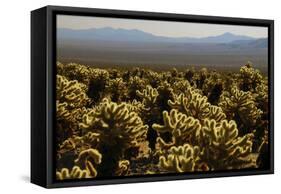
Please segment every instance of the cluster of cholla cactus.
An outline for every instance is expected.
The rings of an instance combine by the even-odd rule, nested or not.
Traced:
[[[268,109],[268,78],[249,63],[241,67],[239,72],[220,72],[203,68],[197,71],[194,67],[183,69],[174,68],[168,71],[155,71],[148,69],[137,68],[127,69],[108,69],[72,63],[64,64],[57,62],[56,96],[56,174],[58,180],[137,175],[164,173],[181,173],[199,171],[215,171],[250,168],[267,168],[269,163],[268,156],[268,136],[269,132]]]
[[[136,112],[130,111],[126,103],[116,104],[118,103],[111,102],[107,99],[104,99],[102,103],[91,111],[83,116],[82,122],[79,125],[81,130],[85,130],[94,132],[99,134],[99,142],[97,146],[98,150],[102,153],[103,157],[102,161],[99,167],[99,171],[100,170],[104,176],[117,176],[116,172],[121,173],[120,168],[126,170],[129,168],[123,168],[131,163],[127,160],[125,160],[125,151],[131,147],[138,147],[140,142],[144,141],[146,137],[147,130],[147,126],[143,123],[141,119]]]

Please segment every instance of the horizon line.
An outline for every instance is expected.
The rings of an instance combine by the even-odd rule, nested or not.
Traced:
[[[131,31],[133,30],[140,31],[145,33],[150,34],[157,37],[175,38],[191,38],[198,39],[212,37],[220,36],[226,34],[231,34],[237,36],[242,36],[249,37],[255,39],[261,39],[268,38],[268,36],[264,37],[265,36],[260,37],[256,37],[247,35],[233,33],[228,31],[226,32],[214,35],[198,37],[186,36],[169,36],[157,35],[153,33],[138,29],[134,28],[129,29],[125,28],[116,27],[104,26],[106,27],[97,28],[91,27],[93,28],[79,28],[79,29],[63,27],[57,27],[57,29],[65,29],[77,31],[82,30],[102,29],[108,28],[116,30],[127,30]]]

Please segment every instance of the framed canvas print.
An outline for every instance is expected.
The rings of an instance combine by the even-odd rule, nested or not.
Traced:
[[[138,182],[246,175],[269,174],[273,173],[273,84],[274,25],[272,20],[268,20],[158,13],[66,7],[48,6],[32,11],[31,16],[31,139],[31,182],[48,188]]]

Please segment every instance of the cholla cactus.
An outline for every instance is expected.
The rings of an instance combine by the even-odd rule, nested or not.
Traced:
[[[201,170],[197,167],[199,167],[200,159],[200,149],[198,146],[194,146],[194,147],[188,144],[183,144],[185,145],[176,147],[174,146],[169,149],[167,154],[163,156],[160,156],[159,161],[159,167],[168,172],[176,173],[175,172],[181,173],[186,172],[191,172]],[[208,170],[207,166],[205,169]]]
[[[163,111],[167,110],[168,112],[170,109],[170,105],[169,107],[168,101],[169,99],[173,99],[174,97],[174,93],[172,88],[170,84],[166,81],[161,84],[161,85],[157,87],[158,96],[157,97],[156,103],[159,109],[160,113],[160,115]]]
[[[172,141],[171,143],[167,143],[163,141],[160,136],[157,140],[161,147],[165,147],[166,149],[172,146],[177,145],[175,146],[182,145],[191,141],[191,139],[195,139],[196,138],[196,134],[201,130],[201,125],[199,121],[190,116],[189,117],[184,114],[181,113],[174,109],[170,110],[170,114],[166,111],[163,112],[163,115],[164,125],[155,124],[151,127],[157,131],[161,133],[168,132],[172,135]]]
[[[141,98],[145,108],[145,114],[143,114],[144,121],[149,125],[149,131],[148,129],[147,139],[149,142],[151,148],[155,150],[155,146],[157,137],[157,133],[152,127],[153,123],[158,123],[162,121],[162,112],[167,110],[171,110],[168,104],[168,99],[172,99],[174,95],[173,96],[173,91],[169,83],[165,81],[161,85],[156,88],[153,88],[149,85],[147,85],[145,89],[141,92],[137,90],[137,95]]]
[[[77,163],[80,165],[75,165],[70,172],[67,168],[62,168],[61,171],[57,171],[56,174],[58,180],[68,179],[83,178],[93,178],[97,176],[97,172],[96,169],[93,164],[97,164],[96,165],[101,163],[102,155],[95,149],[90,149],[80,152],[80,153],[75,161],[75,163]],[[82,169],[78,166],[83,166],[84,164],[85,168],[84,170],[80,170]]]
[[[106,141],[106,144],[109,145],[119,143],[120,140],[125,147],[130,146],[136,143],[140,139],[144,138],[146,134],[147,126],[143,124],[141,118],[134,112],[129,112],[128,108],[126,103],[117,104],[106,99],[104,99],[100,106],[87,114],[83,118],[83,122],[80,123],[80,127],[89,130],[93,129],[100,134],[101,141]]]
[[[77,81],[69,81],[63,76],[57,75],[56,92],[57,96],[56,97],[56,113],[57,139],[59,143],[60,143],[69,137],[75,134],[79,133],[78,128],[78,124],[81,119],[81,115],[88,111],[86,107],[90,101],[90,100],[87,96],[84,88],[84,84],[82,84]]]
[[[139,97],[143,99],[143,104],[147,107],[152,107],[156,102],[158,95],[159,95],[157,89],[155,88],[153,88],[149,85],[147,85],[145,89],[141,92],[142,91],[137,91],[136,93]]]
[[[90,69],[90,80],[88,86],[88,91],[87,93],[88,95],[94,102],[96,104],[99,102],[104,98],[106,86],[108,85],[109,78],[109,74],[107,70],[99,69],[92,69],[94,68]]]
[[[102,160],[102,156],[99,152],[98,150],[90,148],[91,149],[84,150],[80,152],[76,160],[75,159],[75,163],[82,165],[84,165],[83,164],[89,168],[87,168],[91,173],[91,175],[95,177],[97,174],[96,170],[93,165],[93,163],[96,164],[100,164]]]
[[[207,68],[203,67],[203,69],[202,67],[196,75],[195,73],[195,76],[193,77],[195,84],[196,82],[196,87],[200,89],[202,89],[206,79],[208,75],[208,71]]]
[[[127,107],[130,112],[134,112],[136,113],[142,118],[146,117],[147,113],[150,109],[150,108],[145,107],[145,105],[141,102],[136,100],[132,100],[134,101],[127,103]]]
[[[71,122],[72,118],[72,116],[69,110],[68,109],[68,104],[66,102],[62,103],[59,103],[58,99],[56,102],[56,114],[57,120],[65,120],[69,122]]]
[[[176,172],[187,172],[197,170],[215,170],[236,169],[252,167],[256,167],[256,160],[252,157],[251,153],[252,149],[252,142],[253,134],[248,134],[242,137],[238,137],[238,130],[234,121],[229,122],[225,120],[218,124],[215,120],[206,120],[205,124],[202,128],[203,137],[199,143],[198,141],[198,146],[193,147],[189,144],[183,144],[182,146],[172,147],[167,151],[162,152],[159,159],[159,163],[161,167],[169,171]],[[183,169],[184,166],[187,166],[188,168]]]
[[[268,167],[268,143],[266,139],[266,132],[269,128],[268,113],[268,94],[269,90],[267,77],[253,68],[251,64],[247,64],[240,69],[240,73],[211,72],[204,68],[198,71],[193,68],[185,72],[176,68],[166,71],[155,71],[141,68],[127,69],[102,69],[91,66],[72,63],[64,64],[57,62],[57,68],[56,117],[57,179],[62,179],[136,175],[164,173],[186,172],[214,170],[239,169],[253,167]]]
[[[67,107],[66,103],[58,103],[57,101],[57,111],[56,115],[57,119],[56,118],[57,127],[57,131],[60,133],[66,133],[66,135],[69,131],[69,130],[73,132],[68,134],[68,137],[75,134],[76,133],[74,132],[79,133],[78,125],[79,123],[82,119],[82,115],[87,113],[88,111],[88,109],[84,108],[79,108],[71,110],[67,109],[66,107]]]
[[[120,102],[125,100],[127,97],[127,89],[126,84],[123,80],[122,78],[117,78],[115,79],[111,79],[109,82],[107,87],[106,88],[106,92],[112,101],[116,102]]]
[[[184,75],[185,79],[189,81],[191,84],[192,80],[192,79],[195,73],[195,69],[193,66],[191,69],[187,69],[184,73]]]
[[[179,81],[184,80],[184,73],[179,71],[178,69],[174,67],[174,68],[171,69],[171,70],[160,74],[159,77],[161,78],[162,82],[164,81],[168,82],[168,83],[173,85],[175,83]]]
[[[174,97],[175,100],[173,101],[169,100],[168,103],[172,108],[177,109],[182,112],[186,114],[188,116],[192,116],[192,117],[200,119],[200,120],[205,118],[205,116],[210,110],[210,104],[207,100],[207,96],[203,96],[196,92],[191,89],[193,88],[189,88],[187,91],[186,95],[182,94],[179,95]]]
[[[84,170],[80,170],[82,169],[78,166],[74,166],[70,172],[69,169],[65,168],[61,169],[61,171],[56,171],[56,178],[57,180],[74,179],[91,178],[92,178],[92,177],[89,172],[90,171]]]
[[[215,72],[211,72],[207,78],[205,80],[202,89],[204,95],[208,97],[208,100],[211,104],[216,105],[217,105],[221,94],[223,90],[223,87],[224,83],[222,77],[219,73]]]
[[[149,70],[146,72],[146,76],[149,81],[149,84],[154,88],[158,87],[163,80],[163,75],[153,71]]]
[[[147,135],[147,139],[149,142],[151,149],[155,149],[156,140],[157,136],[157,132],[153,129],[152,128],[153,123],[161,120],[161,113],[162,111],[160,106],[159,108],[160,103],[159,98],[159,94],[156,88],[153,88],[149,85],[147,85],[145,89],[141,92],[137,90],[137,95],[142,99],[142,103],[144,106],[146,111],[144,115],[143,113],[143,120],[147,123],[149,127]],[[166,101],[168,100],[166,99],[165,99]],[[163,103],[163,102],[164,101],[160,102]]]
[[[86,94],[85,87],[86,86],[82,84],[77,81],[69,81],[63,76],[57,75],[56,89],[56,93],[57,97],[55,98],[61,103],[67,103],[67,105],[70,109],[84,107],[82,106],[86,106],[89,101],[89,99]]]
[[[138,95],[137,96],[137,91],[143,91],[143,88],[144,90],[147,84],[146,80],[144,80],[144,79],[137,76],[132,76],[134,77],[130,77],[128,83],[128,99],[130,100],[134,100],[138,99],[138,100],[140,99]]]
[[[188,116],[191,116],[195,118],[200,120],[201,123],[205,118],[214,119],[218,121],[219,121],[226,118],[226,116],[221,108],[217,106],[211,105],[208,101],[207,97],[200,94],[197,91],[190,87],[186,91],[186,95],[182,93],[179,95],[175,95],[174,100],[175,101],[169,100],[168,103],[173,109],[176,109],[185,114]]]
[[[132,146],[136,146],[138,142],[142,141],[146,138],[147,126],[143,124],[141,118],[134,112],[130,112],[128,108],[126,103],[117,104],[106,99],[104,99],[100,106],[95,109],[87,114],[83,118],[83,122],[79,123],[81,128],[94,131],[100,134],[99,136],[100,142],[98,147],[103,155],[110,153],[112,154],[105,158],[100,166],[100,171],[105,175],[116,175],[118,167],[118,163],[114,162],[123,159],[125,150]]]
[[[246,65],[240,68],[240,80],[241,78],[240,88],[244,91],[251,91],[253,92],[258,84],[262,83],[263,78],[259,70],[253,68],[253,66],[250,61]]]
[[[126,175],[129,169],[130,163],[128,160],[120,160],[118,163],[118,167],[116,171],[116,175],[118,176],[122,176]]]
[[[260,119],[262,112],[260,109],[258,109],[256,105],[253,97],[250,92],[244,92],[234,87],[231,91],[230,93],[225,92],[221,97],[220,103],[219,104],[227,115],[229,119],[233,119],[237,121],[241,121],[242,126],[238,126],[241,128],[245,128],[245,131],[255,125],[258,119]]]
[[[253,134],[248,134],[238,138],[238,130],[235,122],[233,121],[228,122],[222,108],[209,104],[206,98],[190,88],[186,95],[182,94],[176,97],[174,101],[169,101],[170,106],[173,108],[169,116],[168,112],[164,112],[163,115],[164,125],[154,124],[153,128],[159,132],[164,132],[168,131],[172,136],[172,142],[166,142],[159,138],[158,139],[160,150],[159,154],[167,153],[167,149],[174,145],[181,146],[187,143],[200,146],[203,149],[201,159],[205,163],[213,170],[233,168],[253,167],[255,160],[250,157],[252,149],[252,142]]]
[[[84,65],[82,65],[75,63],[63,64],[59,62],[57,64],[57,73],[65,77],[69,80],[76,80],[87,85],[89,84],[90,78],[90,68]]]
[[[264,82],[266,83],[258,84],[256,88],[256,92],[253,95],[255,99],[256,103],[257,101],[257,106],[266,114],[268,114],[268,106],[269,100],[268,96],[269,92],[268,85],[267,81]]]
[[[116,69],[108,69],[109,77],[110,79],[114,79],[122,77],[121,76],[121,72]]]
[[[204,142],[202,142],[204,151],[202,155],[202,160],[206,161],[211,170],[236,169],[244,168],[249,167],[255,167],[255,161],[251,157],[252,145],[253,133],[247,134],[241,137],[238,136],[238,131],[236,123],[233,121],[229,121],[225,120],[218,124],[215,120],[205,120],[205,124],[202,128],[203,133],[204,137]]]
[[[100,134],[92,132],[89,132],[84,135],[81,136],[75,135],[69,138],[64,141],[59,145],[58,156],[60,159],[62,156],[62,155],[68,152],[72,152],[75,156],[77,155],[82,151],[86,150],[90,148],[96,148],[98,145],[100,141]]]
[[[225,118],[226,120],[226,116],[221,107],[211,105],[209,108],[209,112],[207,112],[204,116],[204,117],[209,119],[213,119],[217,122],[220,122],[224,120]]]
[[[179,95],[182,93],[186,93],[187,91],[191,86],[189,82],[190,81],[184,80],[181,80],[177,81],[172,85],[171,86],[173,89],[174,94]]]
[[[261,143],[258,148],[259,155],[257,159],[257,162],[260,168],[268,168],[270,165],[270,161],[269,148],[268,131],[266,130],[263,135]]]

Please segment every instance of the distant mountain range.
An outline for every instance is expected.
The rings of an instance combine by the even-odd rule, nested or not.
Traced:
[[[247,48],[245,49],[250,48],[254,48],[252,49],[259,48],[268,48],[268,40],[265,38],[259,38],[261,39],[247,40],[236,40],[229,43],[221,43],[221,45],[222,45],[233,48]]]
[[[100,28],[98,29],[77,30],[67,29],[58,29],[57,34],[57,56],[58,60],[65,63],[74,62],[91,65],[113,67],[117,66],[128,67],[135,65],[147,68],[165,68],[169,69],[175,65],[178,65],[183,67],[187,64],[197,65],[201,67],[206,66],[212,68],[224,70],[232,69],[238,72],[240,65],[250,61],[265,72],[267,72],[268,53],[267,48],[268,39],[264,38],[256,39],[252,37],[233,34],[228,32],[217,36],[212,36],[200,38],[188,37],[173,38],[171,37],[158,36],[139,30],[116,29],[110,28]]]
[[[120,28],[116,29],[109,27],[103,28],[79,29],[73,30],[75,29],[60,28],[57,30],[57,34],[58,40],[68,39],[79,40],[92,40],[123,41],[146,42],[162,42],[185,43],[221,43],[248,44],[253,41],[260,40],[258,41],[263,42],[259,44],[264,44],[264,41],[261,39],[256,39],[250,36],[236,35],[228,32],[217,36],[212,36],[200,38],[188,37],[173,37],[157,36],[140,30],[134,29],[129,30]]]

